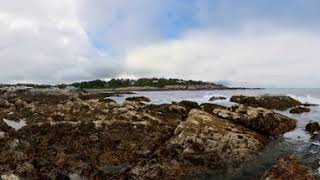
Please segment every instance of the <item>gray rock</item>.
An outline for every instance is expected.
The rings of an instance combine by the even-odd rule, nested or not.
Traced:
[[[248,107],[241,105],[239,107],[235,107],[231,110],[221,109],[216,109],[212,112],[222,118],[227,119],[232,121],[243,125],[246,127],[265,135],[277,136],[285,133],[292,130],[296,127],[296,120],[287,117],[283,115],[279,114],[267,109],[261,108],[256,108]]]
[[[188,160],[192,163],[201,163],[209,167],[215,168],[218,167],[236,167],[241,163],[250,159],[261,151],[264,147],[267,141],[266,138],[253,131],[234,124],[228,121],[209,114],[200,110],[193,109],[191,110],[187,119],[185,122],[181,122],[175,131],[175,138],[170,142],[172,146],[182,147],[182,151],[180,155],[182,159]]]
[[[301,105],[301,102],[288,96],[266,96],[268,95],[260,96],[244,96],[240,95],[242,96],[232,96],[230,100],[231,102],[235,102],[241,104],[242,104],[253,107],[262,107],[268,109],[285,110]]]

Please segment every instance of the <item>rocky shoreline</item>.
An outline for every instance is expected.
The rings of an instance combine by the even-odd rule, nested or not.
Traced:
[[[20,92],[3,90],[0,97],[0,174],[2,179],[18,178],[37,179],[73,179],[77,178],[98,179],[178,179],[204,173],[211,169],[219,169],[230,171],[238,167],[243,163],[251,160],[260,155],[268,143],[285,133],[292,130],[296,127],[296,120],[276,113],[269,109],[292,108],[302,104],[287,98],[280,98],[282,106],[280,106],[278,100],[259,101],[259,106],[252,105],[247,101],[242,105],[231,107],[226,107],[209,103],[201,104],[189,101],[183,101],[157,105],[149,103],[150,99],[146,97],[130,97],[126,101],[119,103],[98,94],[91,94],[73,91],[37,92],[24,91]],[[303,177],[307,179],[313,179],[310,170],[291,158],[293,162],[292,168]],[[283,168],[278,172],[283,172],[281,177],[268,175],[272,172],[276,172],[278,166],[266,173],[261,179],[284,179],[295,176],[291,173],[286,176]],[[271,107],[270,102],[275,102],[275,108]],[[267,107],[262,105],[268,103]]]

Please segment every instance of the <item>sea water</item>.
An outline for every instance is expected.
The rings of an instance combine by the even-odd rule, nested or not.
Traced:
[[[291,114],[287,111],[276,111],[297,120],[297,128],[294,130],[285,134],[281,137],[271,142],[262,153],[262,155],[252,161],[245,163],[236,171],[231,173],[227,173],[218,171],[211,171],[205,174],[194,177],[197,179],[257,179],[267,170],[271,167],[277,158],[287,155],[294,155],[300,158],[305,163],[313,169],[315,173],[320,174],[320,140],[311,140],[309,134],[304,130],[307,123],[312,122],[320,122],[320,106],[313,106],[310,113],[296,114]],[[201,103],[208,103],[211,96],[223,96],[227,98],[226,100],[218,100],[211,103],[214,103],[229,106],[235,104],[229,101],[231,96],[236,95],[288,95],[304,103],[320,104],[320,89],[274,89],[252,90],[249,89],[245,90],[212,90],[190,91],[161,91],[137,92],[136,96],[140,96],[140,95],[148,97],[153,101],[151,102],[157,104],[166,103],[170,103],[173,101],[189,100]],[[128,96],[133,96],[131,95],[125,95],[127,96],[113,98],[118,101],[123,101]]]

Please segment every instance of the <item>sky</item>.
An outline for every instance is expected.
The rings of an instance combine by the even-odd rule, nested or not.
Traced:
[[[40,83],[53,84],[96,79],[125,78],[157,77],[191,79],[225,83],[231,86],[264,87],[320,87],[320,0],[160,0],[30,0],[26,1],[16,0],[0,0],[0,83]]]

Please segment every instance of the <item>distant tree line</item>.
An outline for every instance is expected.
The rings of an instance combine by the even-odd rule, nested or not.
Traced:
[[[116,89],[114,88],[131,87],[157,87],[161,88],[166,86],[175,85],[187,86],[196,85],[215,85],[219,86],[219,84],[201,81],[187,80],[168,78],[170,79],[162,78],[142,78],[137,80],[129,79],[112,79],[108,81],[101,80],[99,79],[91,81],[75,82],[77,83],[67,84],[51,85],[33,84],[29,83],[21,84],[0,84],[0,88],[2,87],[17,86],[22,86],[36,88],[51,88],[55,87],[58,88],[63,89],[69,86],[71,86],[82,89],[94,89],[109,88]]]
[[[190,80],[175,79],[169,78],[171,79],[159,78],[142,78],[137,80],[127,79],[112,79],[109,81],[97,80],[91,81],[87,81],[70,84],[70,85],[75,87],[84,89],[99,88],[111,88],[132,87],[147,87],[145,86],[154,87],[163,87],[171,85],[186,85],[184,86],[193,85],[210,85],[208,84],[214,85],[218,85],[216,84],[207,82]]]

